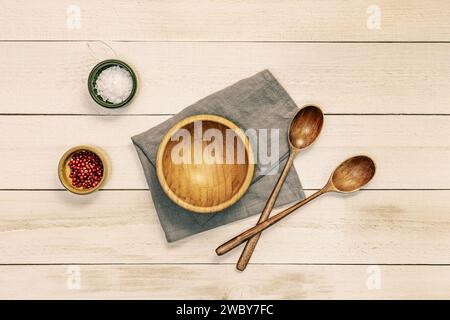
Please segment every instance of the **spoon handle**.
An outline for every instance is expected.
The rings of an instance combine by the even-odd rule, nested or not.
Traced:
[[[264,230],[268,228],[284,218],[302,206],[306,204],[321,195],[327,192],[328,190],[324,188],[316,192],[305,199],[300,201],[288,208],[262,222],[251,228],[243,232],[237,236],[226,242],[217,248],[216,251],[217,255],[222,255],[228,252],[241,244],[245,241],[260,233]]]
[[[266,221],[269,217],[271,212],[278,197],[280,191],[286,179],[290,169],[297,154],[298,150],[292,148],[287,161],[275,186],[270,196],[267,201],[265,206],[261,214],[257,224]],[[243,251],[237,263],[236,268],[241,271],[245,270],[246,267],[254,251],[260,236],[260,234],[258,234],[253,237],[247,242]]]
[[[290,155],[272,192],[266,203],[266,204],[261,214],[257,224],[264,222],[268,219],[278,197],[280,191],[286,179],[290,169],[297,154],[299,150],[291,149]],[[237,263],[236,268],[241,271],[245,270],[246,267],[255,249],[260,236],[260,234],[257,234],[247,242],[245,247]]]

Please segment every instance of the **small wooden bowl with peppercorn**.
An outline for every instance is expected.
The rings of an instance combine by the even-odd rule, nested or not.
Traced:
[[[76,194],[83,195],[91,193],[99,189],[104,184],[109,172],[109,162],[105,152],[100,149],[100,148],[88,145],[81,145],[72,148],[65,152],[63,156],[61,157],[58,168],[58,176],[63,186],[69,191]]]

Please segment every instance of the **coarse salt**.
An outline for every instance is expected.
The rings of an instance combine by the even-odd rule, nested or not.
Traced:
[[[112,66],[102,71],[99,75],[96,81],[95,88],[103,100],[116,104],[120,103],[127,99],[130,95],[133,86],[133,82],[130,73],[125,69],[119,66]]]

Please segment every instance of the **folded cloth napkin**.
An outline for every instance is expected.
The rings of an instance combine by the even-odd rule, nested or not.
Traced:
[[[172,242],[203,231],[260,213],[273,189],[289,154],[289,147],[287,137],[287,131],[292,118],[299,109],[283,88],[267,69],[251,77],[240,81],[193,104],[168,120],[147,131],[132,137],[148,183],[158,216],[168,242]],[[255,173],[251,184],[245,195],[234,205],[218,213],[204,214],[199,214],[188,211],[178,206],[169,199],[161,188],[156,173],[156,157],[159,144],[163,137],[170,128],[182,119],[197,114],[212,114],[221,116],[233,122],[243,130],[252,129],[279,129],[279,159],[276,164],[268,168],[257,162],[255,166]],[[276,207],[305,198],[303,190],[297,174],[293,168],[289,173],[277,200]]]

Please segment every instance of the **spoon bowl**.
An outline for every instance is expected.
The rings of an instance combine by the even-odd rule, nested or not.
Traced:
[[[375,173],[376,169],[374,161],[370,158],[366,156],[361,155],[350,158],[346,160],[337,167],[331,176],[330,181],[335,191],[343,193],[348,193],[353,192],[358,190],[369,182],[373,177]]]
[[[277,199],[279,193],[297,154],[303,149],[308,147],[316,140],[320,133],[323,125],[323,114],[320,108],[310,105],[304,107],[298,111],[291,121],[288,133],[288,138],[290,150],[289,157],[277,182],[260,216],[258,223],[262,223],[268,219]],[[237,264],[237,269],[243,271],[246,267],[256,246],[259,238],[259,233],[248,241],[241,255]]]
[[[373,177],[375,173],[375,164],[372,159],[366,156],[355,156],[344,161],[336,168],[325,186],[308,197],[300,201],[288,208],[269,218],[264,221],[260,221],[256,226],[245,231],[220,246],[215,250],[218,255],[226,253],[252,237],[259,236],[261,232],[278,222],[299,208],[320,196],[326,193],[332,192],[347,193],[356,191],[369,182]]]
[[[321,131],[323,124],[323,114],[320,108],[313,106],[306,106],[299,111],[292,120],[290,125],[289,132],[289,142],[291,146],[296,149],[303,149],[307,147],[313,143],[319,135]]]

